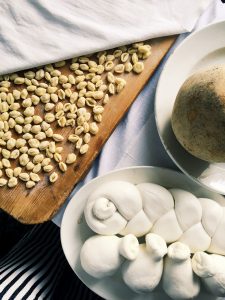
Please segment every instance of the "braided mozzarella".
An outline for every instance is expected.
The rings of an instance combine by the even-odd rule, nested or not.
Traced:
[[[120,238],[114,235],[110,236],[95,235],[90,238],[86,240],[81,249],[80,256],[81,265],[86,272],[93,277],[101,279],[107,276],[112,276],[120,267],[124,260],[134,260],[137,258],[139,251],[139,243],[136,237],[132,235],[130,235]]]
[[[143,183],[136,185],[123,181],[113,181],[104,184],[97,189],[89,196],[85,209],[85,216],[88,226],[95,232],[99,234],[108,235],[118,234],[123,235],[133,234],[137,237],[143,236],[150,232],[160,236],[169,244],[178,241],[187,245],[192,253],[199,251],[207,251],[212,253],[225,255],[225,239],[222,238],[225,231],[225,208],[214,201],[206,198],[198,198],[191,193],[181,189],[174,188],[169,190],[159,185],[151,183]]]
[[[106,183],[102,185],[91,194],[88,198],[84,213],[86,221],[89,227],[95,232],[99,234],[109,235],[118,234],[124,229],[130,219],[131,220],[142,208],[142,201],[141,196],[137,188],[132,184],[128,182],[118,181],[111,181],[113,182]]]
[[[206,253],[202,252],[199,252],[195,253],[192,259],[192,266],[195,273],[200,277],[204,284],[211,293],[216,296],[225,296],[225,257],[221,255],[213,254],[210,255]]]
[[[114,274],[120,266],[125,259],[120,255],[119,250],[120,239],[116,236],[101,236],[95,235],[85,241],[84,245],[83,245],[80,253],[80,257],[82,268],[90,275],[96,278],[103,278],[106,276],[110,276]]]
[[[172,209],[174,208],[174,203],[173,198],[170,192],[165,188],[159,185],[151,183],[142,183],[137,185],[138,190],[139,190],[142,197],[143,206],[143,210],[147,216],[150,222],[153,224],[162,216]]]
[[[199,294],[200,288],[199,277],[211,293],[217,296],[225,296],[225,247],[225,241],[224,237],[225,227],[225,207],[210,199],[204,198],[198,198],[188,191],[175,188],[167,189],[159,185],[151,183],[143,183],[136,185],[123,181],[112,181],[102,185],[88,197],[84,213],[87,224],[93,231],[99,234],[92,237],[85,242],[81,250],[80,257],[82,266],[85,271],[94,277],[101,278],[115,274],[121,268],[123,281],[135,292],[149,292],[154,290],[162,279],[162,285],[165,292],[173,299],[191,299]],[[139,245],[137,237],[145,236],[145,244]],[[215,254],[208,254],[203,251],[211,252]],[[124,237],[116,237],[117,233]],[[194,253],[193,259],[189,257]]]
[[[198,277],[194,273],[192,269],[190,254],[190,249],[184,244],[180,242],[172,243],[168,248],[168,254],[165,260],[164,265],[163,276],[162,280],[163,286],[164,291],[173,299],[191,299],[195,297],[199,294],[200,290],[200,282]]]
[[[136,292],[148,292],[153,291],[160,281],[162,275],[163,269],[163,258],[167,252],[167,247],[165,241],[161,237],[154,234],[148,234],[146,237],[146,244],[141,244],[140,247],[139,253],[136,259],[132,261],[125,261],[122,267],[122,274],[124,282],[133,290]]]

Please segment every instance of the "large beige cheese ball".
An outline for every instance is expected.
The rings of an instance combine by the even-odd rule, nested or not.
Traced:
[[[181,87],[176,98],[172,114],[172,127],[175,135],[180,144],[191,154],[203,160],[211,162],[225,162],[225,65],[220,66],[216,66],[206,70],[195,73],[187,79]]]

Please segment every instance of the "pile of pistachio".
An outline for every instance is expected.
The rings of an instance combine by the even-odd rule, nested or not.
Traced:
[[[88,150],[91,137],[99,132],[98,124],[102,121],[104,106],[108,103],[110,96],[119,93],[124,89],[126,82],[123,78],[119,77],[122,73],[128,73],[132,71],[137,74],[141,73],[144,68],[143,60],[148,58],[151,53],[151,46],[142,42],[133,44],[129,47],[123,46],[113,50],[100,52],[94,55],[73,58],[70,64],[70,75],[64,75],[62,67],[66,66],[66,61],[61,61],[53,64],[49,64],[34,70],[0,76],[0,186],[15,187],[18,183],[18,179],[25,183],[27,188],[31,188],[42,179],[38,175],[42,172],[49,173],[49,180],[52,184],[58,179],[60,172],[67,172],[67,166],[75,163],[78,154],[84,155]],[[74,151],[68,154],[63,162],[63,150],[62,143],[64,136],[55,132],[51,126],[55,121],[58,128],[69,126],[74,128],[73,134],[68,135],[68,141],[74,144]],[[57,162],[59,172],[54,170]],[[41,117],[40,109],[45,110]],[[16,167],[11,166],[16,164]]]

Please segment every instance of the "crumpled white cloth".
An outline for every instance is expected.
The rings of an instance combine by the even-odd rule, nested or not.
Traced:
[[[126,0],[115,1],[109,0],[51,0],[47,1],[43,0],[0,0],[0,55],[1,59],[0,70],[0,74],[3,74],[69,58],[83,54],[92,53],[96,51],[115,47],[124,44],[156,37],[176,34],[192,30],[198,18],[212,0]]]
[[[52,219],[59,227],[65,209],[67,204],[74,195],[82,186],[95,177],[115,169],[138,165],[149,165],[165,167],[176,169],[176,167],[164,149],[159,138],[156,127],[154,113],[154,102],[155,92],[158,80],[164,65],[169,56],[179,44],[188,34],[181,34],[173,46],[167,54],[153,76],[149,81],[111,136],[103,148],[86,177],[78,184],[56,216]],[[200,28],[210,23],[225,19],[225,4],[223,4],[219,1],[215,0],[210,5],[201,17],[195,27],[195,30]]]

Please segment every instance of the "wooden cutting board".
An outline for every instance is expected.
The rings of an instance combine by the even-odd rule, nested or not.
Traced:
[[[42,180],[31,190],[26,189],[25,184],[20,182],[15,188],[0,187],[0,207],[15,218],[24,223],[31,224],[40,223],[48,220],[52,218],[62,205],[78,181],[85,175],[104,144],[114,129],[133,102],[173,43],[177,37],[172,36],[168,37],[153,39],[148,42],[152,47],[152,53],[150,57],[144,61],[145,69],[139,76],[132,73],[121,75],[127,82],[126,86],[120,94],[110,97],[110,101],[105,107],[102,123],[99,126],[99,133],[91,139],[89,151],[84,155],[79,155],[75,164],[68,167],[67,172],[63,173],[57,171],[60,175],[58,180],[53,184],[49,184],[48,175],[41,174]],[[74,133],[74,129],[68,127],[61,129],[53,125],[53,130],[67,137],[69,134]],[[63,142],[64,152],[63,159],[68,153],[73,152],[74,147],[71,143]],[[69,63],[61,69],[63,74],[70,74]],[[40,104],[40,114],[43,109]]]

